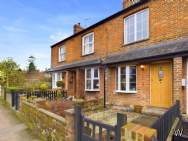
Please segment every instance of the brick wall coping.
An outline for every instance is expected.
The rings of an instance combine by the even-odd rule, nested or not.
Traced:
[[[39,108],[36,106],[32,104],[25,101],[22,103],[26,104],[26,105],[36,109],[37,110],[42,113],[50,117],[51,117],[56,120],[64,123],[66,122],[64,118],[58,115],[48,111],[41,108]]]
[[[66,113],[64,114],[70,115],[74,115],[75,113],[74,109],[70,109],[63,111]]]

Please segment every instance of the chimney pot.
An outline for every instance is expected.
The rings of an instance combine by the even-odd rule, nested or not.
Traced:
[[[123,0],[123,9],[124,9],[130,6],[135,4],[136,3],[140,1],[141,0]]]

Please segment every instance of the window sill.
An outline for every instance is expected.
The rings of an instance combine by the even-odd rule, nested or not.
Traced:
[[[138,92],[136,91],[125,91],[117,90],[114,92],[118,93],[131,94],[136,94]]]
[[[134,44],[142,42],[149,40],[149,36],[148,38],[136,41],[128,43],[124,43],[123,46],[123,47]]]
[[[60,60],[57,62],[61,63],[65,62],[65,60]]]
[[[101,90],[97,89],[95,90],[84,90],[87,92],[99,92]]]
[[[95,54],[94,53],[93,51],[92,53],[86,54],[82,54],[82,57],[86,57],[87,56]]]

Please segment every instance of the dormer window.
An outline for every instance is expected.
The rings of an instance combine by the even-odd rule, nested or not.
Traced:
[[[88,55],[94,53],[94,33],[90,33],[82,37],[82,55]]]
[[[59,49],[59,62],[65,61],[65,47],[63,46],[62,45]]]
[[[143,10],[138,12],[125,18],[124,31],[124,44],[127,44],[143,40],[149,38],[149,9],[145,9]]]

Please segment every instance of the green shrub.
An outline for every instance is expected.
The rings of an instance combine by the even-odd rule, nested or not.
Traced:
[[[47,84],[43,82],[43,83],[40,84],[39,89],[42,91],[46,91],[48,88],[48,84]]]
[[[57,88],[58,87],[64,88],[65,84],[64,85],[64,81],[60,80],[62,81],[57,81],[56,84]]]
[[[23,89],[19,87],[9,87],[5,90],[9,93],[17,93],[22,91]]]

